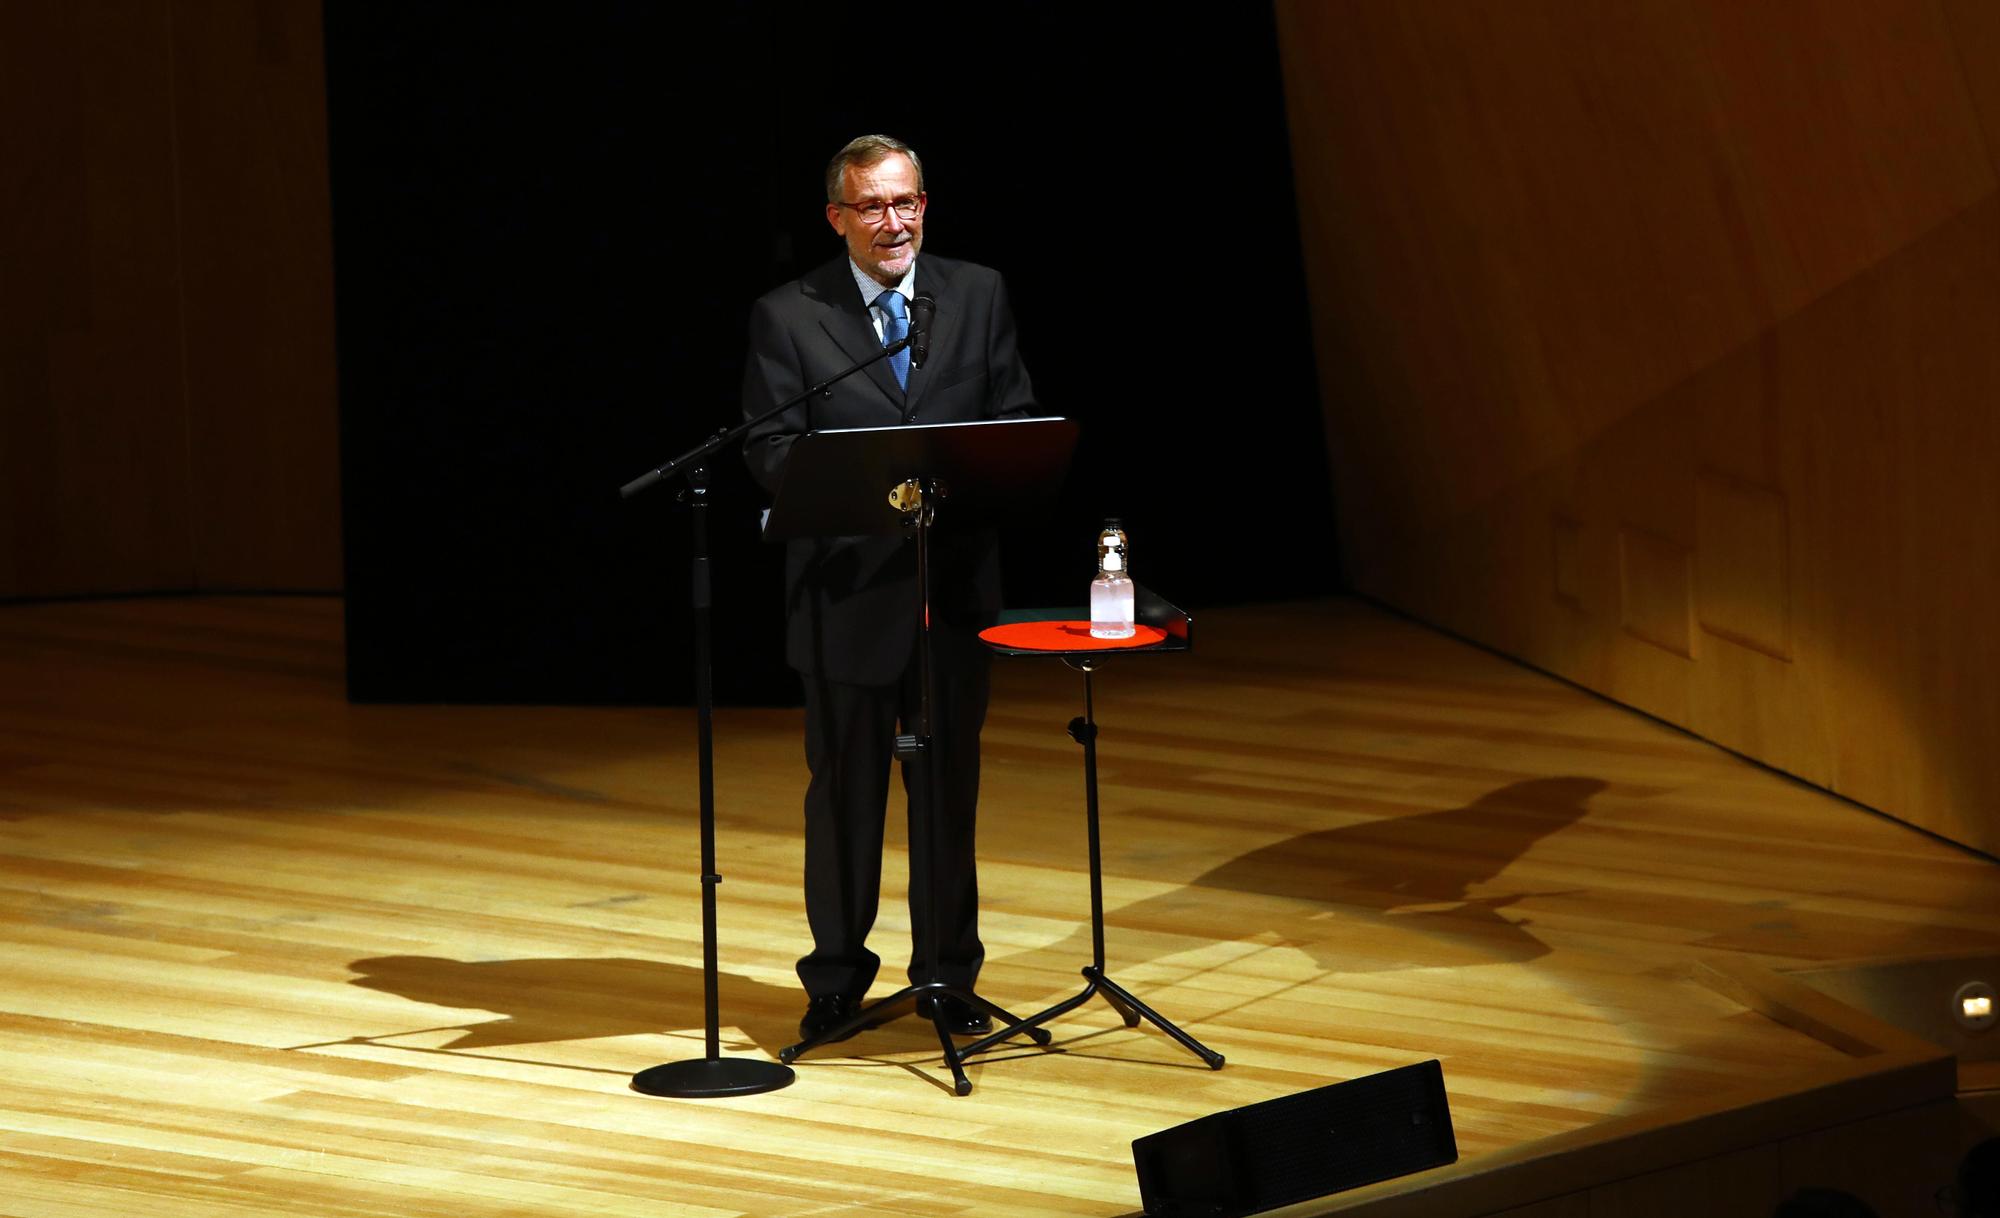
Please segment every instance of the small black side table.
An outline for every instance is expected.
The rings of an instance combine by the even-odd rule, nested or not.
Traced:
[[[1203,1045],[1109,977],[1106,971],[1100,828],[1092,674],[1107,657],[1189,651],[1193,644],[1192,617],[1139,584],[1135,586],[1135,616],[1142,638],[1110,644],[1090,637],[1086,610],[1016,611],[1003,615],[1002,623],[981,633],[983,641],[1001,655],[1054,657],[1084,676],[1085,714],[1070,721],[1067,733],[1083,748],[1093,951],[1092,962],[1080,970],[1087,983],[1079,993],[1019,1022],[960,1049],[963,1057],[982,1052],[1019,1033],[1052,1020],[1087,1002],[1094,995],[1102,995],[1130,1028],[1147,1020],[1217,1071],[1225,1065],[1225,1057]]]

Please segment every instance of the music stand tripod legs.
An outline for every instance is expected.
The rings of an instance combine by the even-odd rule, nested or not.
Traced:
[[[1090,678],[1097,662],[1087,655],[1061,657],[1066,665],[1084,675],[1085,713],[1069,722],[1068,733],[1084,750],[1085,788],[1093,954],[1091,963],[1080,970],[1087,983],[1079,993],[1013,1026],[965,1046],[960,1053],[966,1056],[993,1048],[1001,1041],[1024,1030],[1040,1031],[1040,1026],[1084,1004],[1094,995],[1101,995],[1118,1012],[1127,1027],[1136,1027],[1143,1020],[1154,1025],[1217,1071],[1225,1065],[1225,1056],[1206,1047],[1109,977],[1106,971],[1100,832],[1093,691]]]

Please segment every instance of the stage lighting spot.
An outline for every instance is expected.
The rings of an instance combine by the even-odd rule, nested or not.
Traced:
[[[1960,1025],[1969,1031],[1982,1031],[1991,1026],[1995,1020],[1994,1003],[1995,993],[1993,987],[1987,983],[1975,981],[1962,985],[1953,998],[1953,1013]]]

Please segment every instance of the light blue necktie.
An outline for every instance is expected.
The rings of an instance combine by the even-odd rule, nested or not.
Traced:
[[[883,343],[885,347],[906,337],[908,333],[908,323],[904,298],[899,292],[892,289],[883,291],[874,301],[875,306],[883,310],[887,316],[884,324]],[[909,350],[905,348],[890,357],[890,364],[899,387],[906,388],[910,359]]]

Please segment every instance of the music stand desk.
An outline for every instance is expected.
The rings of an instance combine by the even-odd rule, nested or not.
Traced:
[[[932,646],[929,536],[940,502],[949,502],[954,520],[964,527],[1001,520],[1048,502],[1060,485],[1076,442],[1077,424],[1063,418],[1026,418],[815,431],[796,438],[787,455],[784,475],[764,530],[771,539],[912,533],[916,548],[917,636],[921,692],[917,725],[896,738],[895,757],[921,766],[921,779],[929,793],[926,816],[938,817],[941,803],[936,748],[932,735],[935,671]],[[976,993],[938,978],[938,890],[934,884],[926,911],[929,932],[922,979],[866,1006],[846,1019],[779,1051],[780,1062],[788,1065],[806,1051],[876,1025],[906,1004],[930,1002],[931,1018],[957,1096],[969,1094],[973,1087],[946,1019],[944,999],[954,999],[984,1013],[1001,1027],[981,1043],[1021,1034],[1044,1046],[1051,1036]],[[936,875],[937,832],[928,832],[932,876]]]

